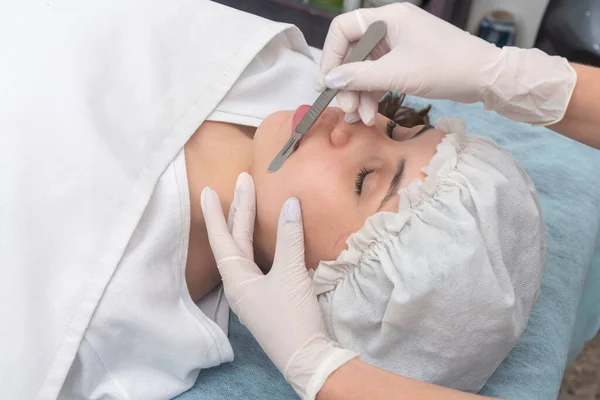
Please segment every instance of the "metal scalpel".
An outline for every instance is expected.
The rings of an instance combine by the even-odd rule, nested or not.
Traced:
[[[338,91],[337,89],[327,89],[321,93],[310,109],[297,125],[292,136],[285,144],[269,166],[267,171],[272,172],[277,171],[283,164],[296,148],[299,141],[302,137],[312,126],[336,95]],[[358,62],[364,60],[384,37],[387,29],[384,21],[376,21],[369,26],[344,63]]]

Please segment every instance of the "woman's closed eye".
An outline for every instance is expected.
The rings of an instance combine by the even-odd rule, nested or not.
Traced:
[[[363,188],[364,183],[367,176],[373,172],[374,172],[374,170],[365,168],[363,166],[359,172],[356,177],[355,184],[355,191],[357,195],[361,195]]]

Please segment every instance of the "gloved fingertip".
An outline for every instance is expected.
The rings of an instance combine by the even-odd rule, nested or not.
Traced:
[[[373,126],[375,123],[375,117],[373,116],[368,116],[363,119],[363,123],[367,126]]]
[[[294,198],[289,198],[285,203],[283,208],[284,208],[283,212],[285,217],[288,222],[299,222],[301,219],[301,209],[300,204],[298,199]]]
[[[201,195],[201,205],[204,210],[206,208],[209,201],[209,197],[213,195],[214,191],[213,189],[207,186],[202,190]]]
[[[357,92],[339,91],[336,97],[339,107],[347,114],[355,112],[357,110],[359,101],[359,95]]]
[[[367,95],[361,97],[361,102],[358,109],[358,113],[363,122],[367,126],[373,126],[375,122],[375,116],[377,109],[370,104],[371,98]]]
[[[344,120],[346,123],[351,124],[352,124],[359,121],[360,120],[360,116],[356,112],[352,112],[345,115]]]
[[[253,184],[253,181],[251,175],[244,171],[238,177],[236,181],[235,190],[235,192],[239,192],[243,191],[245,187],[249,187],[248,186]]]
[[[241,185],[242,181],[247,178],[248,173],[244,171],[239,174],[237,179],[236,182],[236,187],[240,185]]]
[[[322,92],[327,89],[325,82],[325,74],[321,72],[318,77],[315,86],[315,90],[318,92]]]
[[[347,86],[350,81],[350,79],[342,74],[336,69],[331,70],[325,77],[325,85],[330,88],[335,89],[341,89]]]

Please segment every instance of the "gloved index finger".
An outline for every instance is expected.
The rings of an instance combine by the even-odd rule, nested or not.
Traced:
[[[209,242],[217,264],[226,257],[237,256],[246,258],[242,251],[238,247],[229,231],[223,212],[218,195],[210,187],[205,187],[201,194],[201,205],[208,235]]]
[[[320,65],[321,72],[325,74],[342,63],[349,49],[350,43],[357,41],[361,38],[364,32],[363,28],[358,16],[358,11],[346,13],[335,17],[330,26],[324,45]]]

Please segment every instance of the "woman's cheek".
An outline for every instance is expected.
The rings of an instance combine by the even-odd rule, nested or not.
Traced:
[[[324,231],[315,222],[316,218],[311,217],[311,212],[309,211],[303,215],[305,246],[305,261],[307,269],[315,269],[318,265],[320,261],[325,260],[329,258],[325,252],[324,246],[327,238],[322,236]]]
[[[350,232],[347,228],[347,223],[352,217],[347,210],[344,209],[343,202],[335,201],[335,196],[327,196],[332,192],[320,192],[326,196],[314,194],[308,197],[304,196],[304,200],[300,199],[302,210],[302,218],[304,230],[305,246],[305,259],[307,268],[316,268],[320,261],[332,260],[336,259],[345,246],[345,240]]]
[[[328,261],[335,260],[346,246],[346,240],[352,232],[344,228],[342,223],[338,223],[333,226],[329,225],[325,217],[311,216],[310,213],[304,219],[305,255],[305,260],[307,268],[312,269],[316,268],[321,261]]]

